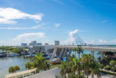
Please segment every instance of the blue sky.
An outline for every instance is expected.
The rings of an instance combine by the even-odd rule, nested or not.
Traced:
[[[38,40],[36,41],[44,43],[46,42],[51,43],[55,40],[60,40],[62,44],[70,44],[76,41],[76,36],[79,35],[86,43],[93,44],[116,44],[116,1],[114,0],[0,0],[0,44],[3,45],[18,45],[23,42],[29,42],[33,40]]]

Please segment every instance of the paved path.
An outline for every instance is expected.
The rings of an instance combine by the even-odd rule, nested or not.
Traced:
[[[60,69],[56,68],[52,69],[45,71],[39,73],[25,78],[56,78],[57,75],[59,77],[57,78],[62,78],[59,72],[60,72]],[[116,76],[108,75],[103,75],[99,78],[116,78]],[[95,77],[93,78],[98,78],[95,74]],[[91,76],[88,77],[91,78]]]
[[[116,76],[110,75],[103,75],[99,78],[116,78]],[[94,78],[98,78],[95,74]],[[90,75],[89,78],[92,78]]]
[[[60,73],[59,75],[60,69],[56,68],[53,69],[47,70],[48,71],[41,72],[37,74],[27,77],[25,78],[56,78],[57,75],[59,77],[57,78],[61,78]]]

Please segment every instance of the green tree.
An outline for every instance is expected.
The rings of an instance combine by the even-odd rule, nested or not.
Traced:
[[[80,58],[80,54],[83,53],[83,50],[81,46],[77,46],[79,47],[73,49],[73,51],[78,53],[78,58]]]
[[[34,68],[32,64],[30,62],[26,62],[25,64],[25,68],[30,69]]]
[[[17,71],[14,69],[14,66],[10,66],[12,67],[9,67],[9,73],[13,73]]]
[[[108,65],[107,64],[104,68],[104,69],[109,70],[110,70],[110,66]]]
[[[15,72],[20,70],[20,66],[16,65],[17,66],[13,66],[9,67],[9,73],[15,73]]]
[[[36,55],[33,61],[33,63],[34,67],[38,68],[40,70],[46,70],[50,68],[50,64],[43,58],[41,53],[40,53]]]
[[[115,66],[116,65],[116,61],[112,60],[110,62],[110,66]]]
[[[88,75],[87,76],[87,78],[88,78],[88,77],[90,74],[90,63],[93,61],[94,57],[93,57],[89,54],[90,55],[84,54],[83,53],[81,60],[81,64],[82,62],[84,74]]]
[[[63,77],[64,78],[66,78],[66,75],[68,71],[67,67],[67,63],[65,62],[63,62],[60,67],[61,68],[60,72]]]
[[[10,51],[17,53],[19,53],[20,54],[23,50],[20,48],[14,48]]]
[[[77,52],[78,53],[78,57],[80,60],[80,54],[83,53],[83,50],[81,46],[77,46],[79,47],[73,49],[73,51]],[[79,74],[78,75],[80,76],[80,69],[81,71],[80,67],[82,66],[79,66],[78,72]],[[80,65],[80,62],[77,64]]]
[[[20,70],[20,66],[16,65],[17,66],[14,66],[15,71],[19,71]]]
[[[90,66],[90,70],[92,77],[93,78],[94,78],[95,73],[98,77],[100,76],[100,72],[99,67],[100,69],[100,64],[94,61],[92,62],[91,62]]]

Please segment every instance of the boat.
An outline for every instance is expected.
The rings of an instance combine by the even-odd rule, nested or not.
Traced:
[[[6,52],[1,52],[0,55],[0,57],[6,57],[7,56]]]

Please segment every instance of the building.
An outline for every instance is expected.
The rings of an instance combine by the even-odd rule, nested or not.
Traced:
[[[55,45],[60,45],[60,41],[55,40]]]
[[[37,43],[37,45],[42,45],[42,43]]]
[[[27,47],[27,43],[21,43],[22,48],[23,47]]]
[[[45,45],[50,45],[47,43],[45,43]]]
[[[37,42],[35,41],[31,41],[29,44],[29,46],[37,46]]]

